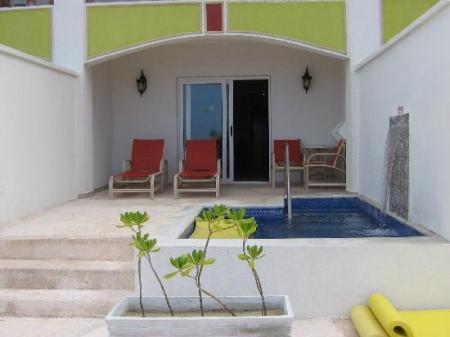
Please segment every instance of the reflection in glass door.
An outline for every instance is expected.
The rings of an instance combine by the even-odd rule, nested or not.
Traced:
[[[226,109],[224,94],[224,84],[220,82],[218,83],[189,83],[183,84],[183,145],[185,140],[194,139],[217,139],[218,147],[218,155],[222,162],[222,168],[226,167],[226,159],[223,155],[224,151],[224,145],[223,138],[224,130],[227,130],[225,123],[227,115],[223,113]]]

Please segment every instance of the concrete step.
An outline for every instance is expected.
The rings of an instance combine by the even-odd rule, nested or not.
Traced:
[[[98,317],[104,317],[113,306],[124,296],[132,294],[132,291],[116,290],[58,290],[37,289],[33,290],[15,289],[0,289],[0,316],[29,317],[62,317],[66,318],[73,317],[93,318]]]
[[[100,260],[123,261],[131,261],[133,258],[133,251],[129,244],[131,239],[125,238],[21,238],[12,237],[8,238],[0,238],[0,259],[55,259],[66,260],[70,259],[79,260]]]
[[[115,261],[94,261],[72,260],[18,260],[11,259],[7,260],[0,260],[0,288],[33,289],[133,289],[134,285],[134,269],[133,262]]]

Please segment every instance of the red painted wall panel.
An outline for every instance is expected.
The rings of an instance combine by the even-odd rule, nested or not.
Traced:
[[[207,31],[210,32],[222,32],[223,30],[223,26],[222,3],[207,3],[206,5],[207,27]]]

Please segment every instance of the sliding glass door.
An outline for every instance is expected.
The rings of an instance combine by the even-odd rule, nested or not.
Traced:
[[[178,153],[178,159],[184,158],[184,144],[187,139],[216,139],[218,144],[218,153],[222,163],[222,181],[263,182],[269,180],[270,153],[269,134],[269,79],[246,79],[232,78],[214,79],[180,79],[178,85],[178,126],[179,130]]]
[[[182,137],[179,151],[184,149],[182,147],[186,140],[193,139],[216,139],[218,144],[218,154],[222,164],[222,178],[227,180],[226,172],[228,165],[227,156],[225,156],[227,147],[227,98],[226,82],[220,81],[187,81],[181,84],[183,113],[182,116]],[[182,159],[182,151],[180,154]]]

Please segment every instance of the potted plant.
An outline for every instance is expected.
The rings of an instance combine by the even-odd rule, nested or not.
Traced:
[[[256,262],[264,257],[264,251],[262,246],[247,244],[252,234],[256,232],[257,226],[255,218],[245,218],[245,209],[233,210],[221,205],[217,205],[202,212],[201,220],[208,223],[208,233],[203,249],[191,251],[169,259],[173,271],[164,276],[166,282],[176,282],[177,277],[192,279],[192,285],[196,290],[197,296],[181,297],[170,297],[166,292],[163,281],[152,263],[152,256],[160,251],[156,239],[142,233],[143,226],[149,219],[148,214],[138,212],[121,214],[122,227],[132,229],[132,244],[137,253],[139,297],[126,297],[113,308],[106,318],[108,330],[111,337],[190,336],[290,336],[291,328],[294,316],[287,296],[268,296],[264,294],[262,283],[256,268]],[[242,251],[236,258],[246,263],[254,280],[259,296],[216,296],[201,282],[204,269],[212,266],[217,261],[207,254],[212,235],[230,228],[237,229],[242,239]],[[162,293],[161,297],[142,297],[142,276],[141,271],[143,258],[147,262]]]

